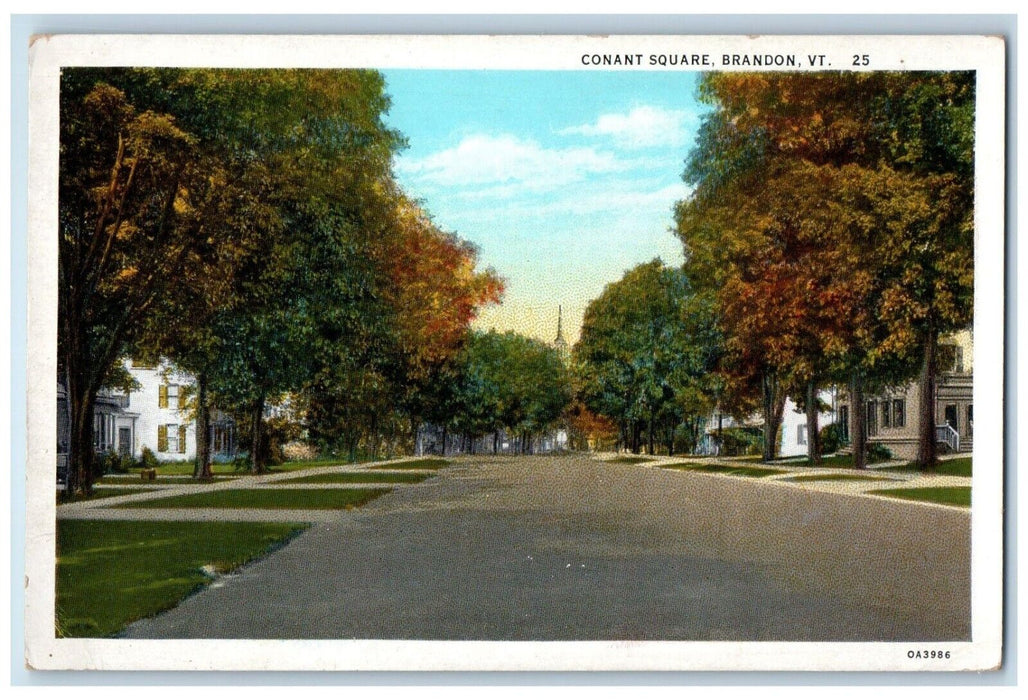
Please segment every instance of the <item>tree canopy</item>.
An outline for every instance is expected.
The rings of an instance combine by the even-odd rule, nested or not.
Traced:
[[[699,292],[713,299],[728,350],[722,368],[729,385],[750,396],[761,386],[768,434],[775,434],[774,408],[785,398],[780,389],[771,397],[768,388],[837,382],[872,386],[905,381],[932,362],[939,334],[965,327],[970,322],[973,273],[973,73],[818,73],[708,73],[701,82],[700,95],[714,109],[706,116],[685,173],[694,193],[676,206],[676,231],[685,248],[687,273]],[[922,457],[923,465],[934,460],[934,453]],[[921,427],[934,430],[932,417]]]
[[[645,426],[650,451],[654,451],[657,432],[664,432],[664,443],[673,444],[675,430],[686,420],[704,417],[711,408],[709,374],[718,345],[704,308],[693,299],[689,284],[682,271],[667,267],[658,259],[631,269],[618,281],[607,285],[602,294],[587,305],[581,335],[574,349],[574,362],[579,375],[583,403],[591,412],[608,418],[620,426],[622,444],[636,452],[640,452],[642,431]]]
[[[297,392],[326,406],[362,400],[361,414],[377,413],[384,400],[401,399],[399,386],[429,382],[430,374],[456,355],[478,306],[497,301],[503,287],[494,273],[475,271],[476,251],[457,236],[440,232],[392,180],[391,159],[404,140],[382,120],[389,103],[380,73],[364,70],[83,69],[65,69],[61,84],[59,373],[68,390],[72,422],[70,491],[90,490],[92,479],[92,414],[97,392],[115,376],[122,357],[134,353],[165,356],[200,379],[200,417],[208,399],[250,421],[252,468],[262,469],[261,421],[267,401]]]

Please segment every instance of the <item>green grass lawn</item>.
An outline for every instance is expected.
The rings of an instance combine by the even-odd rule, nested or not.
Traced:
[[[200,569],[209,565],[221,572],[228,572],[280,546],[308,526],[300,524],[269,523],[100,521],[59,520],[57,524],[56,634],[63,637],[104,637],[114,634],[131,622],[170,608],[210,580]]]
[[[972,477],[972,457],[962,457],[938,462],[934,472],[926,472],[930,474],[967,477]],[[889,471],[900,472],[912,474],[919,473],[914,462],[911,462],[903,466],[886,468]]]
[[[155,469],[158,477],[167,476],[176,476],[191,477],[193,473],[195,465],[193,461],[177,461],[173,462],[159,462]],[[232,463],[214,463],[212,466],[212,473],[216,475],[237,475],[240,473]],[[134,468],[129,470],[129,474],[133,475],[138,478],[141,468]]]
[[[442,458],[425,458],[408,461],[392,463],[374,466],[369,468],[376,470],[422,469],[440,469],[450,464],[450,461]]]
[[[758,478],[787,472],[783,470],[758,467],[740,466],[736,467],[719,464],[713,464],[694,462],[683,462],[669,465],[660,465],[664,468],[687,471],[692,471]]]
[[[160,492],[162,489],[155,488],[137,487],[115,488],[108,488],[98,487],[93,489],[92,495],[87,497],[80,496],[76,498],[68,500],[62,500],[62,495],[59,493],[58,502],[62,504],[103,499],[117,496],[148,492],[153,493]]]
[[[136,486],[157,485],[184,485],[202,482],[195,482],[191,476],[168,476],[158,475],[157,479],[153,481],[140,479],[137,474],[126,476],[106,476],[94,482],[95,485],[103,486],[112,485]],[[230,481],[238,478],[242,475],[220,475],[202,483]]]
[[[362,489],[229,489],[160,498],[117,505],[118,508],[230,508],[323,510],[348,509],[360,506],[390,491],[384,488]]]
[[[812,464],[809,459],[805,459],[789,462],[789,466],[802,466],[804,467],[817,466],[824,468],[853,468],[854,464],[853,455],[835,455],[822,458],[821,465],[816,465]],[[883,460],[873,460],[869,459],[866,464],[874,464]]]
[[[869,475],[847,474],[805,474],[793,477],[789,477],[783,480],[794,482],[838,481],[895,481],[897,480],[885,477]]]
[[[275,473],[288,472],[311,468],[327,466],[339,466],[354,463],[344,458],[333,457],[308,460],[289,461],[278,465],[268,467],[268,473]],[[160,462],[156,468],[158,477],[173,477],[177,476],[191,477],[194,469],[194,461]],[[232,462],[216,463],[211,464],[212,473],[217,476],[241,476],[250,474],[249,469],[240,469]],[[140,468],[133,468],[128,473],[138,476]]]
[[[633,456],[620,456],[606,461],[611,463],[631,465],[653,462],[654,460],[647,457]]]
[[[971,487],[924,487],[918,488],[882,489],[868,492],[870,493],[907,500],[921,501],[942,504],[969,507],[971,502]]]
[[[300,477],[295,477],[274,482],[278,484],[327,484],[340,483],[344,484],[357,483],[418,483],[430,478],[433,474],[415,473],[363,472],[341,472],[316,474]]]

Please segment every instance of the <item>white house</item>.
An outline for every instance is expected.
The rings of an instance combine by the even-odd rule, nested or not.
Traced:
[[[134,360],[125,360],[125,367],[137,384],[136,388],[127,395],[121,397],[121,409],[113,417],[117,438],[116,446],[119,452],[139,458],[144,448],[149,448],[160,461],[193,460],[196,454],[196,427],[194,409],[195,380],[191,374],[182,371],[166,361],[150,364]],[[235,432],[232,420],[216,411],[211,416],[210,440],[212,457],[232,457],[235,452]]]
[[[131,429],[132,456],[139,457],[144,447],[149,448],[160,461],[195,459],[196,448],[195,422],[193,418],[192,394],[194,381],[192,376],[182,372],[165,362],[152,365],[133,360],[126,360],[125,366],[139,387],[128,394],[127,406],[124,410],[125,427],[119,427],[119,431]]]
[[[784,457],[802,456],[807,454],[809,437],[807,433],[806,413],[799,410],[791,397],[787,397],[784,408],[780,439],[779,456]],[[829,390],[824,390],[819,393],[818,399],[827,406],[828,410],[818,413],[818,425],[819,429],[835,422],[838,408],[837,392],[834,388]]]

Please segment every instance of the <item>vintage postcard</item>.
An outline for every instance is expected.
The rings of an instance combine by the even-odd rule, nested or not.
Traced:
[[[35,670],[691,670],[982,671],[1003,667],[1004,41],[970,36],[139,36],[37,36],[31,48],[26,665]]]

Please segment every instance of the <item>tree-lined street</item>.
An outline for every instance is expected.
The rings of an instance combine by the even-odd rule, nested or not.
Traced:
[[[920,640],[969,638],[970,598],[969,512],[961,509],[870,498],[747,479],[614,463],[572,455],[556,457],[466,457],[422,484],[398,490],[328,522],[319,523],[279,551],[225,578],[166,613],[130,626],[124,635],[138,638],[269,638],[817,640]]]

